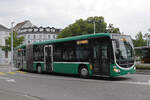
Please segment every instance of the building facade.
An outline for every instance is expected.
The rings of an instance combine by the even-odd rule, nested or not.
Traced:
[[[34,42],[40,42],[50,40],[56,39],[58,34],[60,33],[61,29],[57,29],[53,27],[49,28],[51,27],[37,27],[33,26],[35,27],[25,27],[18,30],[18,35],[20,36],[24,36],[24,40],[23,44],[30,44]]]
[[[7,28],[2,25],[0,25],[0,46],[5,46],[6,44],[5,45],[5,41],[8,37],[10,32],[10,29]],[[0,64],[9,64],[11,59],[11,55],[9,51],[8,53],[2,50],[2,48],[0,48]]]

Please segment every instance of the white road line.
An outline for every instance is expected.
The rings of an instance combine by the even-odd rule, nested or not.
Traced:
[[[128,81],[124,82],[126,81],[122,82],[124,81],[120,82],[115,82],[118,83],[122,83],[129,84],[142,85],[146,85],[150,86],[150,81],[149,83],[150,79],[148,82],[132,82],[130,81],[126,82]]]
[[[0,77],[0,81],[1,79],[6,81],[9,82],[17,82],[15,80],[7,77]]]
[[[23,96],[33,100],[40,100],[40,99],[27,95],[23,95]]]
[[[5,81],[9,82],[15,82],[15,80],[13,79],[9,79]]]

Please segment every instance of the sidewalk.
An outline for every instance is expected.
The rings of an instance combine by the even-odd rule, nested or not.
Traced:
[[[10,64],[0,64],[0,68],[7,68],[11,66]]]
[[[4,72],[3,71],[5,72],[7,70],[8,71],[12,70],[10,71],[15,71],[19,69],[14,67],[12,68],[10,64],[0,64],[0,72]]]

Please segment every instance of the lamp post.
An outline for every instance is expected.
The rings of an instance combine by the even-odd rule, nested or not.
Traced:
[[[93,22],[94,24],[94,35],[95,33],[95,21]]]
[[[11,65],[9,71],[10,72],[11,72],[11,68],[13,68],[13,26],[14,22],[11,22]]]
[[[149,34],[147,32],[145,36],[144,36],[146,39],[147,44],[146,42],[147,48],[149,45]]]
[[[96,27],[95,23],[97,22],[90,20],[88,20],[89,23],[93,23],[94,27],[93,25],[94,31],[93,33],[95,34],[95,29],[96,31],[95,25]]]
[[[97,20],[99,21],[93,20],[88,20],[89,23],[93,23],[94,30],[94,34],[96,34],[96,22],[97,24],[102,22],[102,20]]]

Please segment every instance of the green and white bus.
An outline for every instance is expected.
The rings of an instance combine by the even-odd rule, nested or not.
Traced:
[[[78,36],[74,36],[72,37],[59,39],[46,41],[44,42],[38,42],[28,45],[22,45],[16,48],[14,52],[14,62],[16,67],[22,70],[30,71],[34,71],[39,73],[46,72],[62,73],[69,74],[77,74],[83,77],[94,76],[98,76],[100,75],[105,76],[114,77],[122,75],[135,73],[136,69],[135,67],[134,56],[134,49],[132,41],[130,36],[126,35],[117,34],[103,33],[99,33],[95,34],[91,34]]]

